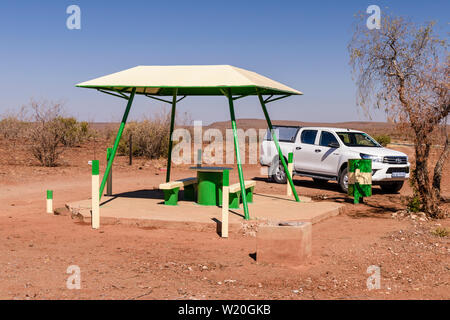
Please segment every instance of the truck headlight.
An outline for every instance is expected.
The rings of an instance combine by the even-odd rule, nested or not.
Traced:
[[[370,155],[362,153],[360,153],[360,157],[363,159],[369,159],[373,161],[374,162],[378,162],[382,163],[383,161],[383,157],[379,156]]]

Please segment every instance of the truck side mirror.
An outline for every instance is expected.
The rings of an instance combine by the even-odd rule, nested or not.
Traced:
[[[332,142],[328,144],[328,147],[333,148],[338,148],[340,147],[339,143],[335,142]]]

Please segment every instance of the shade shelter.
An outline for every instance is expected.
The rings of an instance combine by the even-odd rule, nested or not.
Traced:
[[[170,131],[171,138],[173,133],[176,108],[177,103],[187,96],[225,96],[228,100],[240,184],[242,195],[245,218],[249,219],[248,207],[245,194],[244,180],[240,156],[234,106],[234,101],[241,98],[252,95],[258,96],[265,117],[287,177],[296,201],[300,201],[296,191],[285,160],[283,156],[266,107],[268,103],[294,95],[301,95],[301,92],[284,85],[254,72],[228,65],[206,65],[202,66],[139,66],[78,84],[77,87],[89,88],[118,97],[127,99],[127,104],[100,187],[100,197],[102,196],[105,185],[114,160],[116,153],[128,116],[135,95],[140,94],[172,105]],[[170,180],[172,144],[172,139],[170,138],[167,169],[166,182]],[[172,97],[171,101],[162,98],[168,96]]]

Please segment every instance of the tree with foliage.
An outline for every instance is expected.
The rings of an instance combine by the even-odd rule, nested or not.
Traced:
[[[447,118],[450,108],[449,81],[449,69],[450,59],[447,42],[436,35],[433,22],[422,25],[418,25],[405,18],[383,14],[380,29],[369,30],[364,22],[366,18],[363,14],[355,25],[353,37],[348,46],[350,58],[358,89],[357,103],[367,110],[373,107],[383,109],[397,123],[408,126],[414,134],[415,156],[415,168],[412,175],[415,194],[420,198],[423,210],[431,217],[437,218],[446,216],[441,207],[441,183],[442,171],[449,152],[449,141],[447,131]],[[442,125],[445,141],[434,167],[433,174],[429,173],[429,155],[433,140],[432,136],[441,132]]]

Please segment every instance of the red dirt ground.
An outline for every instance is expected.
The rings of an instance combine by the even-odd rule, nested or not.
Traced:
[[[94,155],[93,146],[69,150],[62,160],[63,165],[56,168],[40,168],[25,157],[24,151],[19,148],[14,153],[0,145],[0,299],[353,299],[450,299],[450,238],[430,234],[439,226],[450,227],[450,220],[428,221],[391,218],[392,213],[405,207],[404,198],[412,192],[406,184],[400,194],[387,196],[374,189],[374,196],[367,200],[367,204],[352,205],[344,194],[339,193],[336,182],[319,189],[307,178],[295,178],[298,193],[327,201],[340,201],[348,204],[342,214],[313,226],[313,256],[307,264],[296,268],[257,264],[252,257],[256,247],[255,237],[242,234],[231,234],[229,239],[222,239],[215,233],[183,230],[147,229],[117,225],[103,226],[96,232],[88,225],[75,223],[69,216],[54,216],[45,213],[45,189],[54,189],[55,208],[63,207],[66,202],[88,198],[90,194],[90,168],[86,162],[94,157],[105,159],[104,153]],[[137,159],[130,168],[125,157],[119,157],[114,168],[114,192],[121,192],[156,186],[164,179],[165,172],[161,171],[162,162]],[[367,268],[372,265],[381,266],[381,289],[369,291],[366,286]],[[66,289],[67,269],[71,264],[81,267],[81,290]],[[285,193],[285,186],[260,181],[258,192]],[[245,165],[245,178],[261,177],[258,165]],[[447,164],[442,185],[444,197],[450,196],[450,177]],[[174,178],[185,177],[191,173],[185,167],[174,167]],[[411,157],[411,148],[396,148],[407,152]]]

